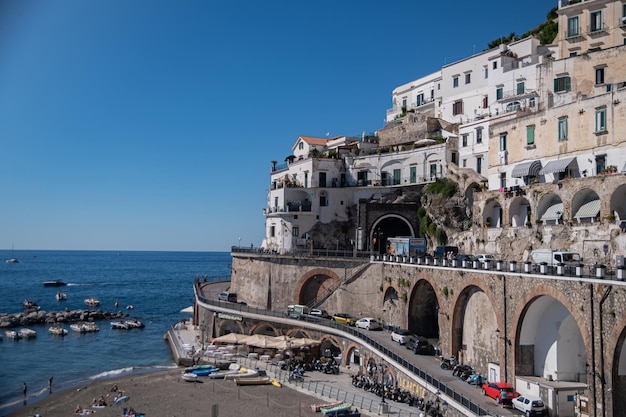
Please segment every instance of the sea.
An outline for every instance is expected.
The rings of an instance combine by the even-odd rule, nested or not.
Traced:
[[[100,331],[96,333],[73,333],[66,324],[69,334],[63,337],[50,334],[47,325],[28,326],[38,333],[33,339],[9,340],[4,333],[5,329],[0,329],[3,339],[0,344],[0,417],[23,405],[22,386],[27,383],[27,401],[28,405],[48,394],[48,378],[53,377],[53,391],[82,386],[94,380],[134,373],[146,372],[175,366],[170,348],[164,339],[167,330],[176,323],[192,315],[180,311],[194,304],[193,282],[197,278],[219,281],[227,280],[230,275],[232,260],[229,252],[152,252],[129,251],[0,251],[3,256],[0,266],[0,314],[23,312],[22,301],[33,300],[45,311],[92,309],[84,304],[85,298],[96,297],[100,302],[99,309],[112,312],[121,311],[143,322],[146,328],[130,330],[113,330],[108,321],[97,321]],[[60,280],[68,284],[61,287],[43,287],[43,281]],[[67,301],[57,301],[55,296],[60,288],[67,294]],[[3,260],[14,255],[20,263],[7,263]]]

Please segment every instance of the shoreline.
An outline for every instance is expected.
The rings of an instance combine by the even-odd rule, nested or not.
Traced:
[[[309,409],[311,404],[322,402],[319,398],[285,386],[278,388],[272,385],[238,386],[231,380],[217,380],[205,378],[196,383],[183,381],[181,377],[182,367],[94,380],[89,383],[56,392],[44,396],[31,404],[23,405],[3,415],[7,417],[31,417],[38,414],[44,417],[65,417],[73,414],[78,404],[84,409],[88,408],[94,399],[103,396],[108,404],[107,407],[94,409],[93,417],[120,417],[124,408],[133,408],[147,417],[156,416],[206,416],[214,406],[218,407],[220,417],[239,417],[248,413],[252,406],[257,417],[276,417],[276,412],[302,416],[320,416]],[[115,394],[111,392],[112,385],[117,385],[130,399],[126,402],[116,406],[113,402]]]

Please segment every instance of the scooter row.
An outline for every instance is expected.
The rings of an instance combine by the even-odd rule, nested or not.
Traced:
[[[486,377],[482,376],[481,374],[476,372],[474,368],[470,365],[466,364],[459,364],[455,356],[448,357],[450,358],[440,357],[441,361],[440,368],[448,370],[452,370],[452,375],[458,377],[469,384],[474,385],[481,387],[486,381]]]

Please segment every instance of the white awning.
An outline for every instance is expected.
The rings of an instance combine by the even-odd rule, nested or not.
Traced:
[[[556,173],[564,172],[570,164],[570,163],[576,159],[576,157],[571,157],[550,161],[543,167],[539,173],[541,175],[551,174]]]
[[[538,160],[533,160],[535,161],[530,161],[522,163],[516,165],[512,172],[511,176],[517,178],[522,178],[526,176],[537,176],[542,168],[541,162]]]
[[[563,203],[561,202],[562,203],[557,203],[549,207],[546,211],[541,218],[542,221],[554,220],[558,220],[561,218],[563,211]]]
[[[593,200],[586,203],[581,206],[576,213],[577,214],[573,217],[577,219],[586,218],[595,218],[600,211],[600,201],[598,198],[597,200]]]

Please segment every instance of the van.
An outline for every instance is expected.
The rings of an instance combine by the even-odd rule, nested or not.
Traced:
[[[290,318],[300,318],[300,316],[309,314],[309,309],[307,306],[303,305],[289,305],[286,312],[286,316]]]
[[[553,268],[559,265],[564,266],[566,271],[569,272],[573,271],[582,261],[582,259],[578,253],[569,251],[562,249],[553,250],[551,249],[538,249],[531,252],[530,258],[532,263],[533,268],[535,271],[539,270],[541,264],[545,264],[548,268]]]
[[[236,303],[237,301],[237,294],[233,292],[231,292],[225,291],[227,292],[223,292],[218,295],[218,300],[220,301],[224,301]]]

